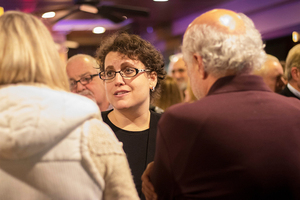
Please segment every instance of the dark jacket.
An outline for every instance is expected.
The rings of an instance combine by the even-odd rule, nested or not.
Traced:
[[[297,99],[285,97],[270,91],[264,83],[262,78],[254,75],[241,75],[221,78],[212,86],[207,96],[191,104],[174,106],[166,111],[159,122],[156,145],[156,153],[154,161],[154,167],[151,176],[155,189],[160,199],[207,199],[211,200],[286,199],[300,199],[300,122],[300,103]]]
[[[284,89],[279,93],[282,95],[288,97],[293,97],[299,99],[296,95],[293,95],[295,94],[291,92],[287,86],[287,84]]]

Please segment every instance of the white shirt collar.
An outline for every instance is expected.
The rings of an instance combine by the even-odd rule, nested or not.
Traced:
[[[291,85],[288,83],[287,86],[290,91],[296,96],[299,98],[300,98],[300,92]]]

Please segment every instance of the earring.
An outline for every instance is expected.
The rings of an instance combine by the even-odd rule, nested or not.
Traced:
[[[155,87],[153,86],[151,89],[152,93],[153,92],[155,91]]]

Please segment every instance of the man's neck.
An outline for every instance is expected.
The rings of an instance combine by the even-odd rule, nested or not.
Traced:
[[[98,106],[101,112],[104,111],[106,111],[108,108],[110,104],[108,101],[100,104],[98,104]]]
[[[207,95],[209,91],[216,81],[220,78],[223,78],[221,77],[216,78],[215,76],[209,75],[208,74],[205,84],[206,85],[205,89],[204,93],[205,91],[205,96]]]

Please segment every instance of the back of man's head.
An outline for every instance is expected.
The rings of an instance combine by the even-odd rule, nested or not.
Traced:
[[[264,63],[261,68],[257,69],[254,70],[254,74],[257,75],[261,76],[264,80],[264,81],[269,87],[273,92],[281,92],[285,84],[284,85],[283,78],[283,69],[281,64],[279,60],[274,56],[268,54]]]
[[[239,13],[239,14],[229,10],[217,9],[204,13],[193,21],[188,28],[184,36],[182,49],[184,58],[186,62],[190,62],[195,53],[201,56],[205,71],[210,74],[216,77],[220,77],[228,75],[232,75],[244,73],[250,73],[255,68],[261,66],[265,58],[264,46],[260,34],[251,20],[243,14]]]

